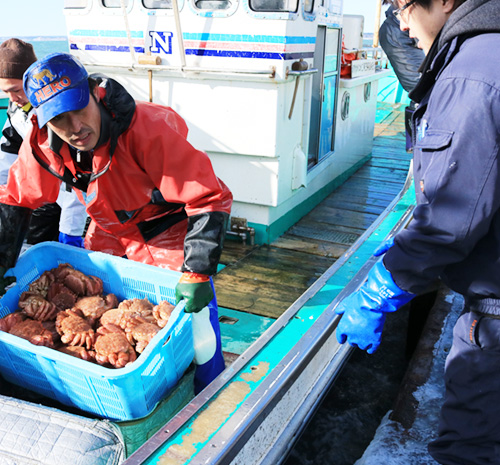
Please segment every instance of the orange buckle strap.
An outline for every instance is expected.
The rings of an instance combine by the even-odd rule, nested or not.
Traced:
[[[210,276],[203,274],[191,272],[184,272],[179,280],[179,283],[199,283],[206,282],[210,280]]]

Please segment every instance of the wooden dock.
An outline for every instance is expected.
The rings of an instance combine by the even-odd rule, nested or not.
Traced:
[[[388,205],[404,185],[412,155],[405,151],[404,118],[404,107],[387,104],[378,104],[372,158],[345,182],[272,244],[252,247],[235,240],[226,241],[221,260],[225,267],[214,278],[219,306],[272,318],[277,318],[358,239]]]

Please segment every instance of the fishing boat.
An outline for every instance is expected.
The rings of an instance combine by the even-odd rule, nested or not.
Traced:
[[[13,389],[10,396],[0,397],[4,426],[15,417],[22,425],[25,441],[0,440],[0,455],[17,457],[17,463],[142,464],[281,464],[305,424],[348,360],[353,348],[336,343],[336,305],[361,284],[375,262],[373,250],[408,224],[415,204],[409,156],[405,149],[403,113],[398,105],[377,102],[380,81],[389,76],[377,47],[363,47],[363,18],[343,15],[343,0],[306,1],[258,0],[64,0],[70,50],[90,72],[99,72],[120,81],[136,98],[172,107],[188,122],[190,143],[208,154],[219,177],[230,187],[235,199],[220,268],[214,279],[218,300],[226,370],[196,397],[192,389],[193,366],[189,367],[172,391],[145,417],[124,421],[89,414]],[[347,52],[355,55],[347,71],[342,58]],[[39,447],[42,435],[47,447]]]

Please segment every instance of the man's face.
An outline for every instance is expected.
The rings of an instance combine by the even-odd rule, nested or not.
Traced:
[[[400,27],[403,31],[408,30],[410,37],[418,40],[418,46],[427,54],[435,39],[453,10],[454,0],[432,0],[429,8],[427,9],[416,3],[403,10],[400,15]],[[410,0],[395,0],[394,5],[398,8],[403,8]]]
[[[4,78],[0,78],[0,90],[7,94],[10,101],[16,104],[21,107],[27,104],[29,101],[24,91],[23,87],[23,83],[22,79]]]
[[[47,122],[47,126],[63,140],[75,148],[82,151],[89,151],[95,148],[100,136],[101,117],[98,102],[99,100],[98,89],[97,86],[94,90],[95,99],[90,96],[89,103],[84,109],[66,112],[59,115]]]

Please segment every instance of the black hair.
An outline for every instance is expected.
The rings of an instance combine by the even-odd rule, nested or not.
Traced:
[[[89,87],[91,94],[92,94],[94,90],[98,85],[98,81],[95,79],[91,77],[89,77],[87,78],[89,86]]]
[[[417,0],[414,5],[418,5],[425,9],[430,9],[431,4],[433,0]],[[467,1],[468,0],[455,0],[455,8],[456,8]],[[383,4],[393,4],[394,6],[394,0],[383,0]]]

